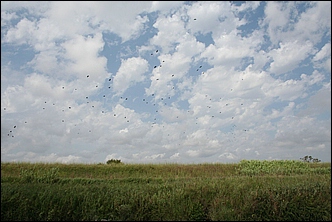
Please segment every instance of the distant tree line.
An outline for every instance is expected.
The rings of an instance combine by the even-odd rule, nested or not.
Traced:
[[[301,160],[305,162],[308,162],[317,163],[322,161],[317,158],[313,158],[312,156],[307,156],[309,155],[305,156],[302,158],[300,158]]]

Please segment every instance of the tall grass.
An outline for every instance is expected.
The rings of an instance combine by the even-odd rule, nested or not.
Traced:
[[[312,163],[294,160],[272,160],[270,161],[266,160],[262,161],[254,160],[241,160],[238,166],[238,169],[240,174],[252,176],[263,175],[285,175],[290,176],[288,175],[307,174],[327,174],[331,172],[331,168],[326,167],[319,163]]]
[[[109,165],[105,164],[70,164],[48,163],[35,163],[19,162],[17,163],[2,163],[2,176],[7,177],[19,177],[22,169],[25,170],[35,172],[38,170],[39,174],[46,173],[52,169],[58,169],[58,176],[61,178],[84,178],[103,179],[126,178],[130,177],[139,178],[167,178],[200,177],[205,177],[207,178],[225,176],[231,176],[235,174],[237,164],[177,164],[173,163],[159,164],[113,164]]]
[[[255,161],[243,161],[238,164],[124,164],[117,165],[95,164],[56,164],[34,163],[1,163],[1,220],[44,220],[67,221],[78,220],[85,221],[106,219],[111,220],[188,220],[192,221],[217,220],[317,220],[324,221],[331,220],[331,184],[330,163],[313,163],[305,165],[297,162],[267,162],[261,161],[261,166]],[[287,170],[288,166],[295,166],[304,170]]]

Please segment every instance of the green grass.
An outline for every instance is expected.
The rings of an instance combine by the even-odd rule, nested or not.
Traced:
[[[69,164],[47,163],[1,163],[1,220],[33,220],[40,221],[79,220],[83,221],[104,219],[113,220],[186,220],[195,221],[238,220],[242,221],[251,220],[311,220],[326,221],[331,220],[331,163],[306,163],[298,161],[248,161],[244,160],[237,164],[97,164]]]

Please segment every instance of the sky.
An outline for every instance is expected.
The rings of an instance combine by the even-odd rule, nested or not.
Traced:
[[[1,162],[104,163],[111,159],[119,159],[124,163],[172,163],[189,164],[212,163],[236,163],[242,160],[299,160],[308,154],[324,162],[331,162],[331,1],[268,1],[264,2],[192,1],[33,1],[1,1]]]

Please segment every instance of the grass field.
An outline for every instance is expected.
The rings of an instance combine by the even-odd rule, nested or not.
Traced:
[[[220,163],[212,164],[125,164],[121,163],[103,164],[70,164],[48,163],[1,163],[1,220],[69,221],[73,220],[88,221],[95,220],[135,220],[153,220],[157,221],[172,220],[202,221],[231,220],[249,221],[268,220],[289,221],[287,220],[326,221],[331,221],[331,163],[308,163],[301,161],[270,161],[244,160],[236,164],[224,164]]]

